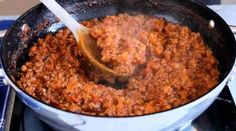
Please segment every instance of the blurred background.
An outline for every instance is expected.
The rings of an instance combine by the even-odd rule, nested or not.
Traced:
[[[39,3],[39,0],[0,0],[0,16],[9,15],[19,15],[21,14],[35,5]],[[236,4],[236,0],[198,0],[204,3],[205,4],[211,5],[212,4]]]

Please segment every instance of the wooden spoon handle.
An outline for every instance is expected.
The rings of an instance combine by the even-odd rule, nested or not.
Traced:
[[[69,29],[70,30],[71,30],[77,40],[78,37],[78,35],[77,31],[79,30],[83,31],[88,30],[86,27],[80,24],[65,10],[54,0],[40,0],[46,7],[52,11],[52,13],[56,15],[56,17],[58,17]]]

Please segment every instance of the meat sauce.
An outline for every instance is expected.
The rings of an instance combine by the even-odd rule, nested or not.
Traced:
[[[89,70],[84,69],[89,63],[80,51],[74,38],[71,32],[66,28],[60,30],[54,34],[47,34],[44,38],[40,38],[36,44],[29,49],[29,59],[21,68],[21,76],[19,81],[20,87],[35,98],[53,106],[65,110],[92,115],[107,116],[130,116],[148,114],[167,110],[179,106],[196,99],[213,88],[218,83],[219,73],[217,67],[218,63],[210,48],[207,47],[199,33],[192,32],[188,27],[166,21],[166,19],[143,15],[132,16],[127,14],[120,14],[115,16],[107,16],[101,19],[94,19],[82,22],[83,24],[91,29],[90,34],[97,42],[97,44],[101,50],[101,61],[108,66],[116,71],[130,74],[131,76],[125,88],[118,90],[103,84],[96,83],[88,77]],[[96,72],[89,72],[96,75]]]

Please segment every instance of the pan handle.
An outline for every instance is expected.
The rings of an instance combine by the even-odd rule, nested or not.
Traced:
[[[236,34],[236,25],[229,25],[230,29],[232,30],[233,34]]]

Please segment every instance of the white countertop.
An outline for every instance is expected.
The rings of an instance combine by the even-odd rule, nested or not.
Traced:
[[[213,6],[209,6],[209,7],[219,14],[229,25],[236,25],[236,5],[223,5],[225,6],[219,5],[215,5]]]

